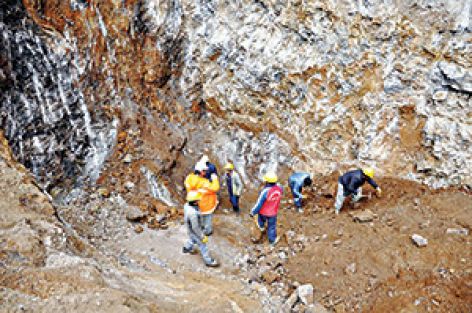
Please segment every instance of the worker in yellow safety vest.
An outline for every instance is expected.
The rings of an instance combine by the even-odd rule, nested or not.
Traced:
[[[205,235],[209,236],[213,233],[212,222],[212,215],[218,204],[217,193],[220,188],[219,180],[217,174],[212,174],[211,181],[205,177],[208,168],[206,164],[201,162],[199,162],[195,165],[194,172],[188,175],[184,183],[187,192],[193,191],[197,191],[203,195],[199,202],[200,214],[202,215],[203,227]]]

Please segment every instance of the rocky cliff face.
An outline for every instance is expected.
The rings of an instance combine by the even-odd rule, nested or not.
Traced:
[[[460,188],[433,189],[426,187],[472,186],[472,82],[471,1],[439,0],[320,1],[268,0],[100,0],[1,0],[0,11],[0,311],[69,312],[258,312],[281,311],[391,312],[397,310],[425,312],[471,312],[471,206],[470,193]],[[206,269],[198,256],[183,256],[181,249],[187,239],[178,204],[184,194],[182,180],[203,152],[219,165],[233,159],[247,186],[240,205],[245,213],[251,203],[261,172],[275,168],[283,181],[293,168],[317,174],[302,214],[292,211],[288,192],[283,200],[278,229],[282,239],[275,249],[264,242],[252,245],[251,218],[228,213],[224,190],[214,219],[215,233],[210,240],[211,253],[223,265],[218,269]],[[360,164],[376,167],[385,194],[379,199],[366,187],[367,201],[347,207],[333,219],[333,189],[338,172]],[[428,246],[420,248],[411,243],[414,234],[428,240]]]
[[[87,180],[117,184],[127,179],[150,186],[157,196],[166,194],[169,199],[178,197],[182,177],[201,152],[206,152],[220,164],[231,158],[241,170],[244,180],[250,181],[268,168],[277,168],[282,174],[290,168],[325,174],[356,165],[375,166],[381,175],[393,175],[425,182],[435,187],[472,184],[471,160],[472,64],[470,35],[472,6],[469,1],[340,1],[177,1],[134,0],[120,1],[8,1],[1,4],[1,124],[17,158],[33,172],[45,188],[51,191],[59,185],[67,189]]]

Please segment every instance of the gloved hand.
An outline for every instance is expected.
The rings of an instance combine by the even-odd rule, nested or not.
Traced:
[[[380,197],[382,193],[382,191],[379,186],[376,190],[377,196]]]
[[[208,241],[208,236],[205,235],[202,240],[202,243],[206,244]]]
[[[249,215],[252,219],[254,216],[255,215],[251,212],[250,211]]]
[[[217,174],[213,173],[214,174],[210,174],[212,175],[210,176],[212,181],[217,180],[218,180],[218,178]]]

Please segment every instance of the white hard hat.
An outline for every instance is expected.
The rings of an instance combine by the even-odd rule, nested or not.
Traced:
[[[201,171],[205,171],[208,170],[208,166],[203,162],[199,161],[201,162],[198,162],[195,166],[195,170],[201,172]]]
[[[203,155],[200,161],[200,162],[205,163],[206,163],[210,160],[209,159],[207,155]]]

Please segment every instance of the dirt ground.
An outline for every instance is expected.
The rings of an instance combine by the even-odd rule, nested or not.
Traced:
[[[472,197],[463,190],[431,190],[417,183],[393,178],[382,178],[377,181],[384,191],[379,199],[370,187],[365,188],[363,193],[369,195],[369,199],[354,205],[346,202],[339,216],[334,215],[333,208],[336,180],[334,176],[318,178],[312,189],[306,192],[305,213],[295,213],[287,198],[279,215],[279,234],[286,234],[278,249],[288,245],[286,239],[288,230],[305,237],[305,242],[296,254],[289,257],[285,267],[286,273],[278,279],[291,286],[295,281],[302,284],[311,283],[314,287],[315,300],[336,312],[352,311],[373,312],[472,312],[472,251],[469,231],[472,225]],[[363,223],[355,222],[352,217],[365,210],[372,211],[372,221]],[[415,233],[428,239],[428,246],[420,248],[414,245],[410,237]],[[468,234],[446,234],[448,228],[463,229]],[[250,243],[247,234],[243,239],[245,245]],[[285,195],[290,195],[287,189]]]
[[[384,192],[379,199],[370,187],[365,187],[366,200],[354,205],[347,202],[338,217],[333,211],[337,175],[316,178],[312,187],[304,192],[307,196],[304,213],[295,212],[288,188],[282,202],[278,222],[278,233],[283,238],[275,248],[269,247],[266,238],[262,243],[252,244],[254,223],[247,214],[258,194],[247,189],[241,200],[242,213],[238,216],[230,210],[224,188],[220,193],[221,204],[214,217],[214,234],[210,239],[210,251],[222,266],[216,269],[205,268],[199,255],[183,255],[181,249],[187,237],[180,210],[168,216],[165,228],[152,228],[146,221],[130,223],[126,218],[126,205],[120,204],[119,196],[96,193],[83,198],[82,202],[64,207],[52,206],[50,201],[35,185],[26,170],[14,162],[3,143],[0,147],[0,190],[4,196],[0,204],[0,312],[238,312],[371,312],[472,312],[472,253],[470,235],[472,224],[472,195],[468,191],[455,189],[432,190],[415,182],[385,177],[377,179]],[[312,284],[318,310],[303,304],[292,296],[300,284]],[[417,247],[410,238],[417,233],[428,240],[426,247]],[[363,222],[357,221],[364,214]]]

